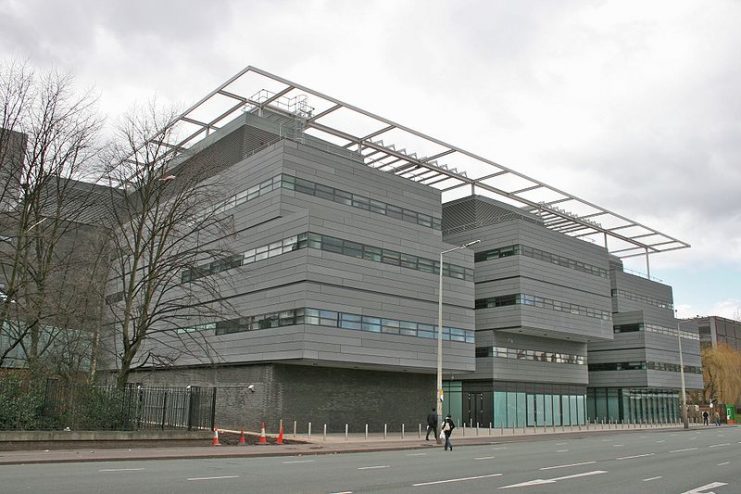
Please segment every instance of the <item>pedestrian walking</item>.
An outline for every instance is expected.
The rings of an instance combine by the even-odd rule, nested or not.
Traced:
[[[455,427],[456,427],[452,419],[450,414],[448,414],[443,422],[441,434],[445,435],[444,436],[445,442],[444,448],[447,452],[448,448],[452,453],[453,446],[450,440],[450,437]]]
[[[705,426],[708,426],[709,424],[709,414],[707,410],[705,411],[704,411],[702,415],[703,417],[703,422]]]
[[[438,422],[436,411],[433,407],[431,413],[427,417],[427,425],[426,440],[429,440],[429,436],[431,431],[433,434],[433,438],[437,439],[438,435],[437,430],[437,420]]]
[[[721,420],[720,413],[716,411],[714,415],[714,421],[716,426],[720,426],[721,424]]]

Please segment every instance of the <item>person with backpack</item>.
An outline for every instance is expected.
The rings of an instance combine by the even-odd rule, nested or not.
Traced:
[[[448,414],[445,419],[443,423],[442,430],[441,434],[444,434],[445,438],[445,443],[444,448],[447,452],[448,448],[452,453],[453,446],[450,441],[450,437],[454,428],[456,427],[452,419],[450,414]]]

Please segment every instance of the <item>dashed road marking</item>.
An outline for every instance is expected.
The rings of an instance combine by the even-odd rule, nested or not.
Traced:
[[[682,452],[693,451],[699,449],[696,447],[692,447],[694,448],[687,448],[675,450],[671,450],[670,453],[678,453]]]
[[[308,460],[299,460],[287,461],[281,462],[284,464],[293,464],[310,463],[316,461],[312,459]]]
[[[728,461],[724,462],[717,464],[717,466],[724,466],[730,464],[730,463],[731,462]]]
[[[631,459],[645,457],[652,456],[656,453],[651,452],[653,453],[640,454],[638,455],[629,456],[617,458],[615,459],[619,461],[622,460]]]
[[[663,478],[662,476],[654,476],[656,477],[652,477],[644,479],[641,481],[646,482],[656,480]]]
[[[497,473],[498,474],[493,474],[470,477],[468,477],[451,479],[414,484],[411,486],[415,487],[433,485],[455,482],[473,480],[485,478],[497,477],[503,474]]]
[[[658,440],[655,442],[659,443],[663,443],[666,441],[664,440]]]
[[[117,469],[100,469],[99,472],[118,472],[137,471],[141,471],[145,469],[143,468],[121,468]]]
[[[708,446],[708,448],[713,448],[726,446],[730,446],[730,443],[720,443],[722,444],[717,444]]]
[[[539,470],[549,470],[554,469],[571,467],[592,464],[596,463],[596,461],[587,461],[589,462],[585,462],[570,464],[560,465],[540,468]]]
[[[362,470],[379,469],[390,468],[390,465],[379,465],[375,466],[358,467],[357,470]]]
[[[613,447],[624,447],[624,445],[622,444],[614,444]]]
[[[493,456],[489,456],[485,457],[482,457],[474,458],[474,460],[487,460],[494,459],[497,457]]]
[[[561,449],[563,450],[558,450],[555,452],[560,453],[564,453],[570,451],[567,449]]]
[[[233,475],[229,476],[225,476],[205,477],[189,478],[186,480],[191,481],[214,480],[221,479],[226,479],[239,478],[239,476],[237,475]]]
[[[405,455],[407,456],[424,456],[428,454],[426,453],[414,453],[410,454]]]

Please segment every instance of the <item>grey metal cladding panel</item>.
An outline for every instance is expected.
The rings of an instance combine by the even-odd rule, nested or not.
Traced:
[[[533,259],[523,256],[519,256],[519,261],[520,275],[527,278],[540,281],[541,283],[553,285],[554,290],[559,290],[563,287],[568,287],[586,294],[594,294],[602,298],[606,298],[606,303],[610,305],[610,285],[608,279],[596,276],[543,261]]]
[[[551,230],[545,227],[529,222],[520,222],[520,242],[526,245],[569,258],[577,260],[601,267],[607,270],[609,265],[609,259],[607,251],[602,247],[592,243],[562,234]]]
[[[567,285],[556,285],[538,280],[527,278],[521,278],[521,288],[523,292],[528,294],[570,303],[578,305],[606,311],[610,312],[611,306],[611,299],[609,296],[609,292],[597,293],[582,291],[582,287],[577,284]]]
[[[633,371],[605,371],[589,372],[589,387],[646,387],[648,384],[647,371],[643,370],[637,370]]]
[[[673,298],[671,286],[646,279],[642,277],[619,271],[613,271],[617,288],[628,291],[655,298],[672,302]]]
[[[339,286],[324,285],[316,283],[311,283],[306,294],[306,303],[310,306],[364,315],[435,324],[437,323],[437,302],[427,301],[410,298],[395,296],[386,292],[372,292],[350,289]],[[465,329],[473,329],[474,323],[474,310],[446,305],[444,309],[444,321],[446,325],[451,325]]]
[[[613,341],[588,342],[588,350],[592,352],[610,350],[617,350],[627,348],[645,348],[646,332],[628,332],[626,333],[615,333]]]
[[[490,338],[491,346],[497,346],[509,348],[524,349],[530,349],[542,351],[565,353],[577,355],[587,355],[587,345],[584,343],[566,340],[562,340],[551,338],[542,338],[529,335],[498,332],[495,331]],[[483,346],[478,344],[477,340],[477,346]],[[478,340],[479,334],[476,335]]]
[[[644,322],[644,314],[642,310],[638,310],[634,311],[629,311],[617,312],[612,314],[613,322],[616,325],[631,324],[636,323],[640,323]]]
[[[673,372],[653,371],[649,370],[647,373],[647,385],[653,388],[681,389],[681,376],[679,372]],[[695,389],[703,389],[702,376],[698,375],[685,373],[685,387],[690,390]]]
[[[588,378],[587,370],[586,366],[559,364],[500,358],[496,358],[493,367],[492,374],[493,378],[499,380],[533,382],[563,383],[578,384],[587,384]]]

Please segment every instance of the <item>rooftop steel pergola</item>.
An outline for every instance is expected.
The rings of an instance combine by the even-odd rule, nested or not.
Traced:
[[[343,147],[358,154],[367,166],[441,190],[443,202],[470,194],[478,194],[494,198],[540,216],[547,228],[571,236],[601,243],[614,255],[625,258],[645,255],[647,272],[650,277],[649,255],[690,247],[689,244],[490,160],[324,94],[255,67],[248,66],[219,86],[168,124],[168,131],[152,138],[156,140],[167,134],[174,142],[162,142],[177,156],[237,116],[240,112],[269,110],[293,119],[300,125],[302,132]]]

